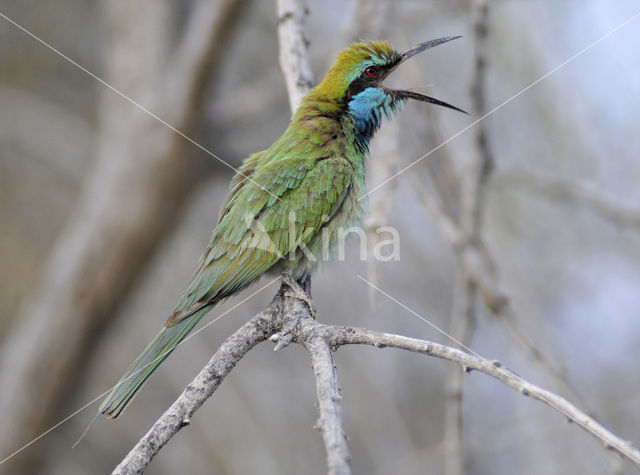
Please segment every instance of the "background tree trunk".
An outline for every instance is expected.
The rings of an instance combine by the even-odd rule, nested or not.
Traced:
[[[5,429],[0,432],[0,453],[9,455],[56,422],[52,417],[74,388],[96,341],[117,312],[117,308],[132,287],[154,249],[172,227],[188,194],[196,186],[200,175],[190,157],[193,146],[181,136],[108,88],[102,88],[99,112],[99,130],[95,152],[98,156],[95,168],[86,183],[76,211],[52,252],[39,285],[27,298],[14,329],[7,337],[0,358],[0,415]],[[210,77],[222,57],[225,44],[244,1],[197,2],[190,13],[182,40],[176,48],[168,42],[176,26],[170,2],[152,0],[135,3],[109,0],[103,3],[106,35],[104,45],[105,81],[186,134],[191,136],[200,121],[202,109],[198,107]],[[1,473],[33,473],[41,461],[31,453],[27,456],[18,455],[0,466]]]

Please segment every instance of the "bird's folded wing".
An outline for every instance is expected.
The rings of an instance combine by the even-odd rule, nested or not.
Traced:
[[[340,207],[350,184],[353,169],[349,162],[342,158],[322,158],[315,160],[275,161],[253,169],[249,181],[246,177],[232,184],[231,196],[221,215],[219,223],[214,230],[211,242],[203,257],[201,265],[166,325],[172,325],[186,318],[206,303],[222,300],[252,283],[282,258],[288,258],[289,251],[302,243],[306,245],[322,226]]]

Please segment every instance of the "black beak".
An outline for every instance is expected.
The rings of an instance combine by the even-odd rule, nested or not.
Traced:
[[[457,39],[461,38],[463,36],[453,36],[451,37],[447,37],[436,39],[421,43],[410,49],[402,53],[401,56],[402,57],[401,62],[403,62],[409,58],[413,56],[426,50],[447,42]]]
[[[420,94],[412,91],[402,90],[395,90],[391,91],[398,97],[403,98],[409,98],[438,105],[458,111],[468,115],[467,112],[457,107],[445,102],[426,95]]]
[[[393,69],[403,62],[421,52],[444,43],[460,38],[462,36],[453,36],[436,39],[419,44],[401,54],[401,59]],[[468,114],[466,111],[447,103],[431,97],[411,91],[403,90],[394,90],[395,96],[402,98],[408,98],[443,106],[463,113]]]

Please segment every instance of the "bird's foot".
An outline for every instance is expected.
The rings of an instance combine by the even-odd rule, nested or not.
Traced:
[[[289,287],[290,291],[286,291],[282,294],[287,297],[295,298],[304,302],[308,307],[310,311],[311,315],[315,320],[316,316],[316,308],[313,303],[311,299],[303,287],[296,281],[287,273],[282,273],[282,279],[285,284]]]

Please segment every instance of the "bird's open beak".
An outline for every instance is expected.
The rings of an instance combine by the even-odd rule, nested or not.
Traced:
[[[444,43],[460,38],[462,36],[453,36],[436,39],[419,44],[401,54],[402,59],[398,63],[393,69],[408,59],[426,50]],[[393,90],[397,97],[404,98],[408,98],[443,106],[467,114],[467,112],[459,108],[447,103],[426,95],[406,90]]]

